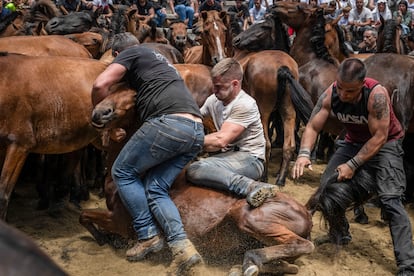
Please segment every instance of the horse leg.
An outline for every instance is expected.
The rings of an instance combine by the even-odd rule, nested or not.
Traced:
[[[257,275],[259,272],[268,271],[269,267],[273,269],[273,273],[277,272],[288,273],[293,270],[297,270],[297,267],[290,265],[286,265],[286,263],[280,261],[288,259],[290,260],[295,259],[305,254],[309,254],[313,252],[314,246],[312,242],[297,235],[282,225],[278,225],[271,230],[275,233],[279,233],[274,239],[277,245],[270,246],[258,249],[253,249],[246,252],[244,256],[243,265],[243,275]]]
[[[100,246],[104,245],[108,242],[107,235],[98,229],[95,225],[101,226],[102,225],[107,225],[113,222],[112,217],[112,212],[107,210],[102,210],[95,209],[91,210],[83,210],[80,215],[79,219],[79,223],[85,227],[91,234],[95,239]]]
[[[295,134],[296,118],[296,114],[292,103],[289,97],[284,97],[283,102],[280,109],[280,114],[282,119],[284,132],[283,155],[281,164],[276,182],[276,185],[280,186],[284,186],[288,172],[289,166],[290,161],[292,160],[296,144],[295,143]],[[285,94],[290,95],[290,92]]]
[[[259,179],[263,182],[267,182],[268,178],[268,168],[270,160],[271,150],[271,142],[269,136],[268,127],[267,127],[269,123],[268,118],[271,115],[267,116],[261,112],[262,116],[262,122],[265,140],[265,154],[266,152],[265,158],[266,158],[264,167],[264,171],[261,179]]]
[[[12,144],[8,146],[0,178],[0,218],[4,220],[6,218],[8,205],[9,204],[10,196],[14,188],[24,164],[28,154],[27,150],[15,144]]]

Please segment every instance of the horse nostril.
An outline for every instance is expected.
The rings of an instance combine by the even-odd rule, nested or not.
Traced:
[[[112,108],[108,108],[108,109],[103,111],[102,114],[104,116],[108,115],[112,113],[113,113],[113,109]]]

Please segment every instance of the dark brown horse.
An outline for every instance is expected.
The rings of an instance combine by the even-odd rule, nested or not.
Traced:
[[[408,45],[407,37],[402,38],[402,29],[401,25],[397,23],[395,19],[385,20],[378,30],[377,47],[377,53],[394,53],[407,55],[411,51]]]
[[[394,53],[380,53],[371,56],[364,61],[367,68],[367,76],[376,79],[388,90],[393,106],[395,114],[407,132],[414,133],[414,127],[413,117],[414,103],[414,58],[410,56],[396,54]]]
[[[50,19],[58,15],[58,11],[55,4],[49,0],[41,0],[39,1],[35,1],[30,8],[26,8],[19,10],[4,18],[0,24],[0,37],[4,37],[18,35],[46,35],[47,33],[44,29],[45,26]]]
[[[61,269],[54,261],[41,250],[35,242],[22,232],[8,225],[3,221],[0,220],[0,270],[3,275],[13,275],[18,276],[33,275],[56,276],[65,276],[69,275]]]
[[[312,225],[310,215],[306,209],[292,198],[282,193],[278,193],[276,197],[268,199],[263,205],[255,209],[251,209],[245,200],[237,198],[226,193],[189,185],[185,178],[185,171],[177,178],[171,190],[171,195],[180,212],[186,231],[191,239],[195,241],[197,246],[202,242],[202,238],[214,230],[221,231],[219,227],[227,224],[232,220],[237,226],[238,230],[261,242],[265,247],[247,250],[244,255],[243,268],[244,275],[257,275],[259,271],[277,273],[283,272],[297,273],[297,267],[288,263],[303,254],[312,253],[314,246],[308,239]],[[103,245],[108,241],[106,233],[115,233],[131,238],[135,236],[131,230],[131,220],[118,195],[114,183],[109,175],[105,187],[106,200],[108,210],[84,210],[80,217],[80,221],[91,233],[99,244]],[[134,93],[117,93],[109,96],[96,106],[93,112],[93,121],[96,125],[112,127],[123,127],[129,135],[133,134],[137,127],[134,110],[130,108],[134,105]],[[111,142],[108,150],[109,168],[123,144]],[[223,244],[215,244],[209,240],[204,242],[210,248],[222,247]]]

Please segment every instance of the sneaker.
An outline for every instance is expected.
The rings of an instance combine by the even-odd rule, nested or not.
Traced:
[[[127,249],[126,256],[128,261],[139,261],[145,258],[145,256],[151,253],[160,251],[163,248],[164,244],[164,240],[157,235],[149,239],[138,241],[133,247],[128,250]]]
[[[276,187],[277,186],[266,183],[260,182],[254,182],[253,186],[254,185],[258,185],[247,195],[246,199],[250,206],[254,208],[261,206],[267,198],[274,197],[276,194]]]

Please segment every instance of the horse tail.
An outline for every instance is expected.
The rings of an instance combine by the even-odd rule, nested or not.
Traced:
[[[286,87],[286,80],[288,81],[292,88],[291,94],[291,98],[297,114],[300,120],[306,124],[309,120],[314,106],[310,95],[300,84],[294,77],[291,72],[289,68],[285,66],[281,66],[278,71],[278,75],[279,87],[282,86]],[[280,80],[285,80],[282,84]],[[279,89],[277,91],[285,91]]]

